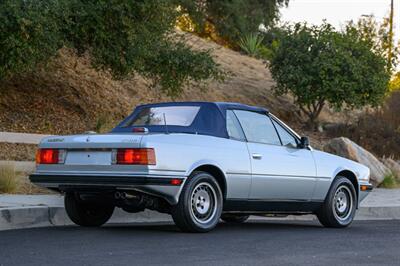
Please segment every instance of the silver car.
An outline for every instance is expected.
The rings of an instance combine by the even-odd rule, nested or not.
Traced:
[[[369,169],[361,164],[311,148],[307,137],[301,137],[266,109],[234,103],[192,102],[173,102],[137,106],[133,113],[107,134],[87,134],[67,136],[52,136],[42,140],[37,155],[37,169],[29,178],[35,184],[65,193],[65,208],[72,221],[80,226],[100,226],[108,221],[116,206],[132,214],[149,209],[171,214],[176,225],[183,231],[196,232],[207,232],[214,228],[220,219],[230,223],[242,223],[251,215],[261,215],[316,214],[320,222],[326,227],[345,227],[351,224],[358,206],[372,188],[369,182]]]

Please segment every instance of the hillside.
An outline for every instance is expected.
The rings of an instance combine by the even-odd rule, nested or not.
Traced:
[[[88,57],[76,57],[72,51],[65,49],[61,50],[58,57],[48,65],[42,67],[40,71],[1,84],[0,95],[0,131],[61,134],[77,133],[89,130],[100,129],[107,129],[131,112],[137,104],[162,101],[196,100],[219,101],[231,101],[267,107],[286,121],[293,123],[295,128],[299,126],[297,117],[292,114],[296,114],[296,108],[287,96],[278,97],[274,95],[271,89],[274,83],[263,61],[252,58],[192,35],[185,34],[187,43],[195,49],[211,49],[215,59],[229,75],[223,83],[209,82],[206,90],[202,90],[195,86],[188,87],[182,96],[172,99],[163,95],[155,88],[149,88],[149,82],[138,76],[120,81],[113,80],[109,73],[98,71],[92,68]],[[331,116],[328,110],[321,116],[328,120],[339,119]]]

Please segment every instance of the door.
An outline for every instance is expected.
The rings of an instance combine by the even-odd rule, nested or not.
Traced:
[[[250,193],[252,176],[251,175],[251,167],[249,155],[245,136],[237,119],[232,110],[227,110],[226,115],[226,124],[227,130],[230,140],[229,152],[225,154],[226,159],[227,199],[242,200],[247,200]]]
[[[307,201],[311,199],[317,180],[315,163],[310,150],[298,148],[299,140],[281,125],[278,122],[274,121],[266,114],[240,110],[234,110],[235,113],[242,127],[246,137],[251,160],[252,178],[249,200],[282,201]]]

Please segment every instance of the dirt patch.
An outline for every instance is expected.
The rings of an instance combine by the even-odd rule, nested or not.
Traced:
[[[57,194],[57,192],[44,188],[37,186],[29,181],[28,177],[27,177],[26,173],[19,173],[18,184],[15,194],[35,195],[40,194],[48,195],[49,194]]]
[[[0,160],[13,161],[35,161],[35,155],[37,147],[37,145],[27,144],[2,143],[0,143]]]
[[[12,162],[0,162],[0,193],[13,194],[50,194],[54,193],[47,189],[39,187],[35,185],[30,182],[28,177],[30,173],[24,172],[16,171],[15,166]]]

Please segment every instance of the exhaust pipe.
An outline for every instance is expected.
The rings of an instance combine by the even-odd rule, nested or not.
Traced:
[[[124,192],[116,191],[114,195],[114,198],[118,200],[119,199],[123,200],[128,199],[136,199],[140,198],[136,195],[131,194]]]
[[[115,199],[118,199],[116,200],[121,199],[121,192],[117,191],[116,191],[114,195]]]

